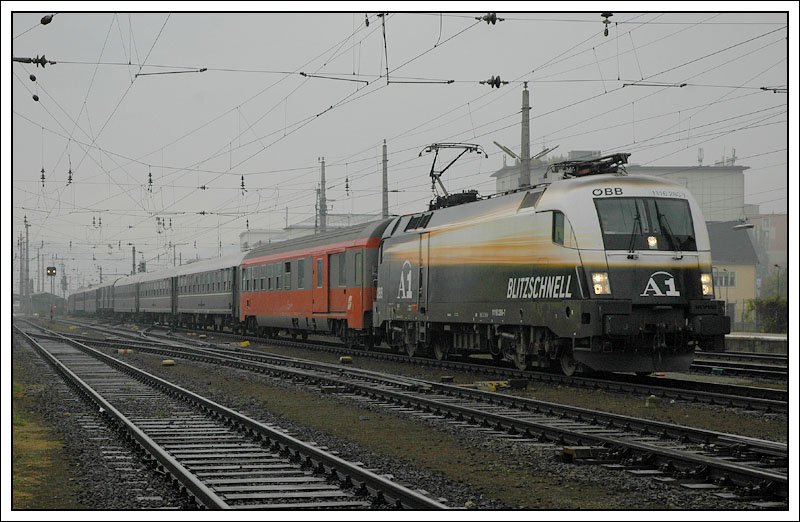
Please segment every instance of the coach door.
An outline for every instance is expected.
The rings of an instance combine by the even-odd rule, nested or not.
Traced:
[[[421,233],[419,240],[419,260],[418,277],[417,302],[418,312],[422,315],[427,315],[428,291],[428,273],[429,243],[429,233]]]
[[[329,282],[328,271],[328,254],[313,257],[312,272],[312,312],[317,313],[324,313],[328,312],[328,286]]]

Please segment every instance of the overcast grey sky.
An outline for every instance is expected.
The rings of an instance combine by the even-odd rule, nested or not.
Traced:
[[[97,282],[101,265],[105,276],[130,272],[130,243],[145,255],[149,271],[172,264],[171,242],[187,258],[238,251],[238,235],[247,228],[279,228],[313,216],[320,157],[325,157],[329,212],[380,213],[381,142],[388,140],[391,213],[421,211],[431,198],[430,155],[417,156],[431,142],[460,141],[480,144],[490,156],[463,157],[443,178],[450,192],[476,188],[484,195],[494,192],[492,173],[503,165],[503,154],[492,142],[497,141],[519,153],[522,81],[530,82],[532,152],[558,145],[557,154],[579,149],[631,153],[630,162],[645,165],[695,165],[702,147],[706,166],[734,152],[745,171],[745,202],[760,204],[763,212],[787,212],[788,94],[759,88],[789,86],[788,17],[785,13],[651,12],[614,12],[606,37],[599,4],[579,4],[585,12],[497,13],[506,20],[492,25],[474,18],[486,13],[391,13],[385,18],[385,48],[382,21],[374,10],[339,13],[58,13],[48,25],[39,24],[44,12],[9,14],[5,3],[3,15],[13,23],[5,40],[15,57],[44,56],[59,63],[45,67],[4,62],[4,85],[13,91],[3,124],[11,123],[13,161],[3,177],[4,190],[11,179],[13,203],[10,237],[14,249],[26,215],[31,224],[31,252],[44,242],[43,255],[65,257],[73,290],[77,281]],[[478,82],[496,75],[510,82],[496,89]],[[10,2],[10,10],[38,9],[42,5]],[[192,7],[188,5],[144,4],[153,9]],[[95,4],[65,4],[57,8],[95,8]],[[270,8],[282,4],[257,3],[240,8]],[[764,8],[789,9],[790,3],[773,3]],[[634,82],[663,86],[622,86]],[[736,4],[710,4],[706,9]]]

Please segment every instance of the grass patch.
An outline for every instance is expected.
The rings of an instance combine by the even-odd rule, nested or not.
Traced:
[[[13,381],[12,415],[13,419],[12,433],[12,509],[76,509],[81,507],[71,481],[69,465],[63,454],[62,444],[32,410],[32,399],[26,395],[26,385]]]

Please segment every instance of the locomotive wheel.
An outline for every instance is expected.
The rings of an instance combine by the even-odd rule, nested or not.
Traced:
[[[517,369],[523,371],[527,370],[528,366],[528,359],[526,351],[524,347],[521,343],[515,343],[516,347],[514,351],[514,363]]]
[[[448,359],[448,351],[446,347],[442,341],[437,341],[433,343],[433,350],[436,360],[441,361]]]
[[[404,345],[406,354],[410,357],[414,357],[414,356],[416,352],[416,344],[414,343],[408,343]]]
[[[566,349],[562,351],[560,358],[560,364],[562,372],[565,376],[569,377],[573,376],[577,368],[577,364],[574,358],[571,350]]]

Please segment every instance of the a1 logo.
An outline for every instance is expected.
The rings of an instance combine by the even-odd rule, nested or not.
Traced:
[[[644,290],[640,295],[646,297],[652,296],[663,297],[661,296],[677,297],[681,295],[679,291],[676,290],[675,285],[675,280],[673,276],[666,272],[660,271],[652,274]],[[656,276],[663,276],[664,278],[663,283],[666,288],[666,292],[662,291],[661,287],[656,282]],[[662,277],[657,278],[661,279]]]

